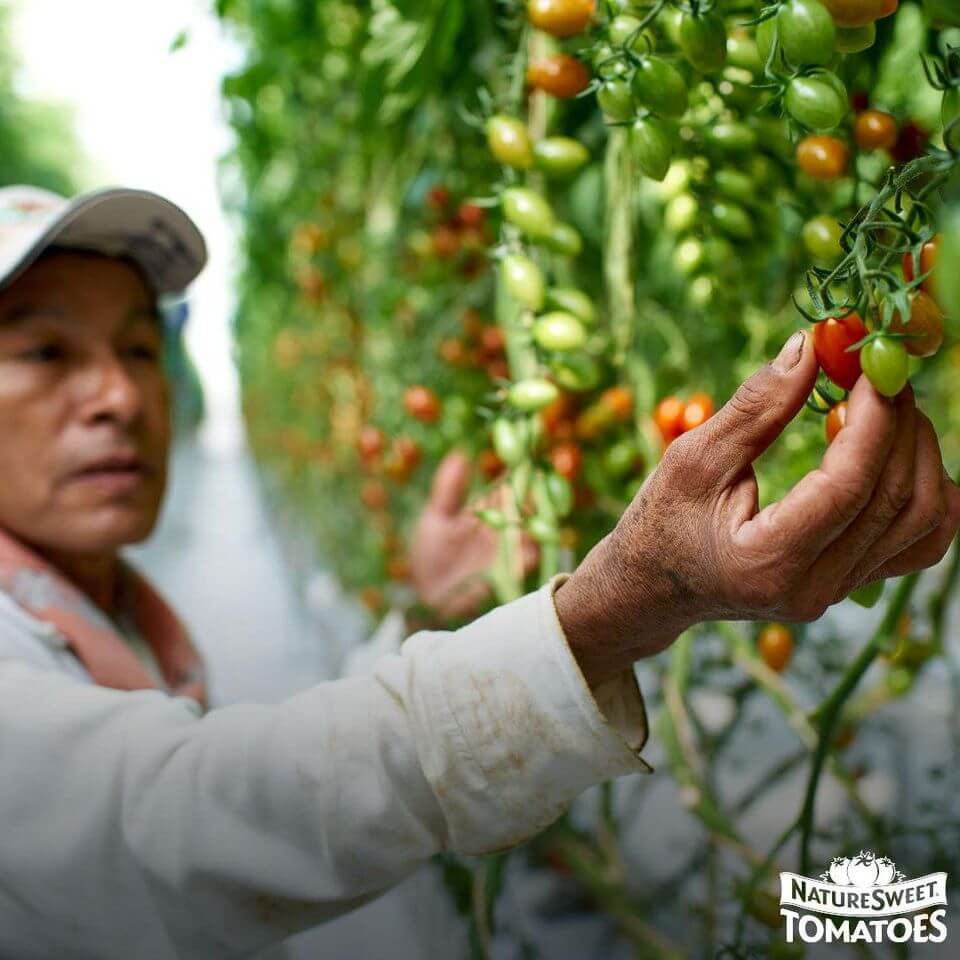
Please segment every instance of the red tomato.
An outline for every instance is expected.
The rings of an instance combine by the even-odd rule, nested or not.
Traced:
[[[897,10],[899,0],[820,0],[832,15],[837,26],[849,28],[865,26],[891,14]]]
[[[578,444],[566,442],[555,446],[550,452],[550,460],[556,472],[568,480],[573,481],[579,476],[582,468],[582,455]]]
[[[623,421],[630,419],[634,413],[633,396],[630,390],[621,386],[615,386],[605,391],[600,398],[600,403],[612,413],[615,419]]]
[[[826,433],[828,446],[833,442],[846,423],[848,405],[845,401],[838,404],[831,409],[827,417],[826,424]]]
[[[467,308],[463,311],[462,318],[462,323],[465,334],[472,340],[478,341],[484,327],[484,321],[482,315],[476,310],[472,308]]]
[[[434,227],[431,236],[431,244],[434,255],[439,259],[450,259],[458,253],[460,248],[460,238],[455,230],[444,224]]]
[[[790,630],[782,624],[770,624],[761,631],[758,640],[758,649],[761,657],[768,667],[778,673],[782,673],[786,668],[792,659],[794,650],[794,642]]]
[[[700,426],[714,415],[715,410],[712,398],[704,393],[698,393],[691,396],[685,407],[682,419],[682,426],[683,432],[687,432]]]
[[[852,390],[862,373],[859,352],[847,352],[847,349],[867,336],[868,331],[861,318],[856,313],[842,319],[832,319],[816,324],[814,328],[814,343],[817,359],[826,376],[836,384],[846,390]]]
[[[501,356],[505,353],[506,345],[505,336],[503,331],[500,327],[493,325],[486,325],[482,330],[480,339],[481,349],[484,355],[488,359],[494,359]]]
[[[595,0],[528,0],[527,9],[530,22],[539,29],[555,37],[563,38],[583,32],[592,20],[596,6]]]
[[[449,189],[441,185],[439,185],[432,188],[427,197],[428,203],[433,209],[441,211],[446,209],[449,205],[451,201],[451,194]]]
[[[575,97],[589,85],[591,78],[590,71],[582,62],[571,56],[564,54],[556,54],[536,61],[528,68],[527,79],[530,86],[556,97],[566,99]]]
[[[850,101],[852,109],[857,113],[867,110],[869,106],[869,94],[863,90],[853,90],[850,95]]]
[[[487,480],[494,480],[502,474],[505,468],[504,463],[494,450],[490,449],[486,449],[481,451],[478,457],[478,466],[481,473]]]
[[[937,234],[934,238],[923,245],[920,257],[920,269],[921,275],[930,275],[921,283],[921,288],[935,298],[935,275],[931,272],[935,270],[939,257],[943,238],[943,234]],[[903,270],[906,281],[910,284],[915,279],[914,262],[913,254],[909,252],[903,257]]]
[[[404,395],[404,405],[407,412],[416,419],[426,423],[433,423],[439,419],[441,412],[441,404],[439,399],[433,391],[423,386],[414,386],[407,389]]]
[[[832,180],[843,176],[847,169],[850,156],[849,149],[845,143],[835,137],[824,135],[812,135],[801,140],[797,147],[796,156],[798,164],[803,172],[818,180]]]
[[[577,411],[577,405],[575,399],[569,394],[562,393],[555,401],[541,411],[541,418],[545,433],[552,439],[569,439],[573,436],[574,428],[574,421]]]
[[[472,358],[469,350],[462,340],[455,338],[450,338],[442,341],[439,346],[438,351],[441,358],[447,363],[455,367],[465,367],[471,364]]]
[[[660,402],[654,411],[654,419],[663,438],[664,442],[669,444],[684,432],[683,421],[686,406],[679,398],[671,396]]]
[[[388,559],[387,566],[387,573],[390,580],[397,581],[403,581],[408,579],[410,575],[410,565],[406,558],[399,556],[395,556]]]
[[[400,436],[395,440],[392,450],[393,455],[411,471],[419,465],[422,456],[422,452],[418,443],[410,437],[404,436]]]
[[[457,219],[460,225],[471,228],[475,228],[482,227],[486,219],[486,212],[483,207],[469,203],[464,203],[459,208],[457,215]]]
[[[373,460],[381,454],[385,445],[385,437],[382,431],[378,428],[372,425],[367,425],[362,428],[358,442],[358,449],[361,456],[364,460]]]
[[[908,162],[924,154],[926,150],[929,139],[928,133],[916,123],[908,122],[901,127],[897,140],[891,152],[896,163],[901,164]]]
[[[896,144],[898,136],[898,129],[896,119],[889,114],[878,110],[867,110],[859,114],[855,122],[854,134],[857,143],[861,150],[872,151],[880,149],[889,150]]]
[[[385,509],[388,502],[388,494],[384,485],[379,481],[372,480],[364,483],[361,489],[361,501],[368,509],[377,511]]]

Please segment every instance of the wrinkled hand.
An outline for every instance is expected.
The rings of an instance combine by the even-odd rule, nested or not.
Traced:
[[[486,576],[496,557],[498,534],[478,519],[466,502],[470,478],[470,462],[462,453],[453,452],[443,460],[436,472],[429,500],[418,522],[411,549],[411,571],[413,583],[420,600],[445,620],[461,619],[476,611],[490,594],[490,585]],[[525,573],[536,563],[537,550],[531,541],[524,539],[521,554]]]
[[[788,342],[780,356],[750,379],[712,420],[674,442],[611,534],[590,553],[576,573],[556,594],[557,610],[570,644],[590,682],[600,682],[639,658],[660,652],[693,623],[723,619],[811,622],[863,584],[933,566],[944,557],[960,526],[960,492],[944,469],[937,437],[928,418],[917,409],[909,387],[894,402],[881,397],[863,376],[851,394],[846,425],[826,453],[820,467],[807,475],[779,502],[759,511],[757,482],[752,465],[801,410],[815,383],[817,365],[810,336],[799,334]]]

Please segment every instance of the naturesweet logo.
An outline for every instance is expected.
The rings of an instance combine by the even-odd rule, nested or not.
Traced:
[[[946,940],[945,911],[947,873],[937,873],[909,881],[890,858],[877,856],[869,851],[862,851],[853,858],[837,857],[819,879],[811,879],[791,873],[781,873],[781,914],[786,920],[786,939],[789,944],[799,940],[806,943],[941,943]]]

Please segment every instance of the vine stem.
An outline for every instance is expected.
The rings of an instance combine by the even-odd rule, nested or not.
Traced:
[[[820,781],[844,706],[881,651],[882,644],[894,630],[919,580],[919,573],[914,573],[902,579],[875,633],[849,667],[833,691],[815,713],[819,739],[812,762],[799,823],[801,834],[800,857],[800,869],[803,874],[809,874],[811,862],[810,850],[815,822],[816,799]]]

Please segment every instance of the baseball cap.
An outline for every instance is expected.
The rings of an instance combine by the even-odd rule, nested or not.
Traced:
[[[50,246],[131,259],[142,269],[158,295],[182,293],[202,270],[207,260],[206,244],[198,227],[179,207],[155,194],[140,190],[116,188],[99,190],[68,199],[49,191],[29,186],[0,187],[0,290],[26,271]]]

